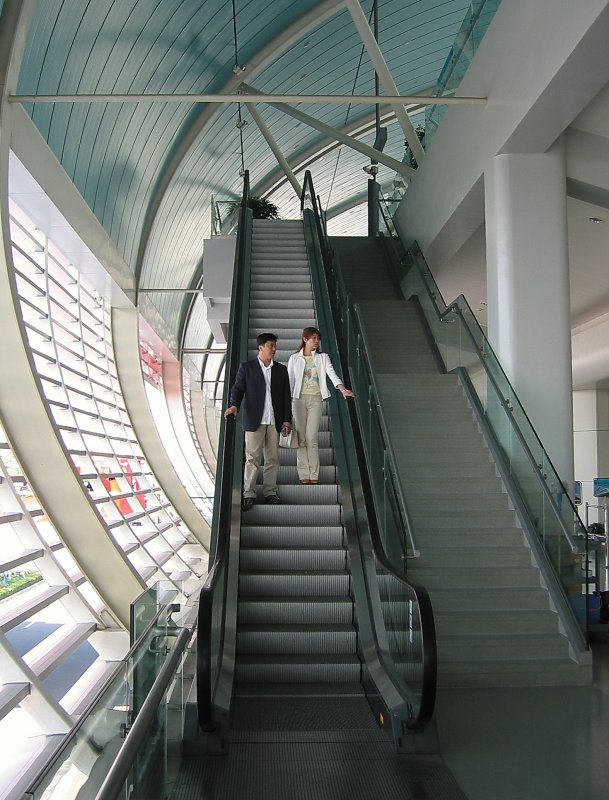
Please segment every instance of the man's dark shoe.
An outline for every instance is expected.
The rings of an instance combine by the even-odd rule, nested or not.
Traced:
[[[265,497],[265,503],[268,504],[279,504],[280,502],[279,498],[276,494],[272,494]]]
[[[249,511],[253,506],[255,501],[254,502],[254,498],[248,497],[244,497],[242,500],[242,511],[245,512]]]

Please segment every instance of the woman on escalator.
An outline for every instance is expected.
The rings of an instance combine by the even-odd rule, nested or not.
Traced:
[[[298,438],[297,461],[297,471],[301,484],[319,484],[318,432],[322,413],[322,401],[330,396],[327,386],[328,377],[336,388],[346,398],[355,396],[344,385],[334,369],[327,354],[320,352],[321,333],[316,327],[305,327],[302,332],[300,349],[289,357],[288,368],[292,398],[295,434]]]

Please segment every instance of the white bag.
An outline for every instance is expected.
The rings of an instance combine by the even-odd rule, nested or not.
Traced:
[[[279,440],[279,446],[285,448],[298,448],[298,438],[296,432],[292,429],[286,436],[280,433]]]

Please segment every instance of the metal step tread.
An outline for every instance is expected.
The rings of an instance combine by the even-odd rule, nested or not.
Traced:
[[[300,576],[305,577],[323,576],[321,577],[336,576],[341,577],[351,574],[346,570],[340,570],[332,569],[326,570],[322,569],[306,570],[279,570],[275,571],[263,570],[252,570],[244,569],[239,572],[240,577],[271,577],[275,578],[284,577],[296,577]],[[265,595],[265,598],[268,599],[269,595]]]
[[[361,665],[360,659],[354,653],[336,654],[314,653],[306,653],[302,654],[273,654],[272,659],[267,655],[246,654],[242,655],[237,654],[236,660],[238,664],[246,664],[270,666],[310,664],[314,663],[332,665],[341,665],[345,664],[359,666]]]
[[[353,601],[351,597],[347,595],[318,595],[314,596],[306,595],[266,595],[262,596],[258,595],[250,595],[239,593],[239,605],[243,604],[252,603],[261,604],[259,603],[269,604],[278,603],[300,605],[305,604],[310,606],[317,604],[346,604],[353,605]]]
[[[352,682],[306,683],[284,683],[275,685],[254,683],[242,683],[237,685],[235,689],[235,697],[262,697],[266,698],[281,697],[342,697],[366,697],[365,690],[360,683]]]
[[[239,633],[331,633],[335,632],[342,633],[353,633],[357,631],[356,627],[352,624],[346,623],[283,623],[279,624],[245,623],[238,626]]]

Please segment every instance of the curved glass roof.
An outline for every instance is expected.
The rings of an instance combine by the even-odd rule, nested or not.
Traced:
[[[303,94],[374,95],[375,87],[373,66],[344,0],[233,0],[47,0],[38,4],[29,31],[16,92],[26,95],[94,94],[177,94],[234,93],[243,80],[265,94]],[[203,239],[211,235],[211,198],[239,198],[242,166],[249,170],[253,193],[264,194],[279,207],[282,218],[297,217],[300,204],[245,105],[157,101],[147,102],[36,102],[24,107],[143,288],[188,288],[201,264]],[[378,0],[379,44],[400,94],[422,94],[434,86],[470,4],[469,0]],[[362,215],[348,212],[365,200],[368,176],[362,169],[370,160],[269,104],[256,107],[297,176],[308,166],[336,232],[354,233]],[[370,145],[374,139],[374,106],[303,102],[298,109],[339,130],[369,129],[360,138]],[[155,294],[152,300],[171,330],[177,333],[183,297],[176,292]],[[385,153],[400,161],[404,153],[404,133],[392,117]],[[389,187],[396,173],[380,164],[379,181]],[[363,13],[372,21],[372,0],[360,0]]]

